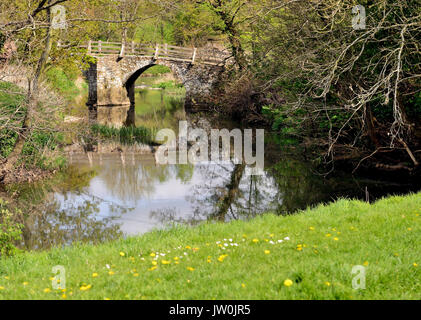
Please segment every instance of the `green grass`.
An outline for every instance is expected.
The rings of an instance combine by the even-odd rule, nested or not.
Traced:
[[[52,266],[61,265],[65,267],[67,277],[65,299],[308,299],[421,299],[421,194],[402,197],[390,197],[371,205],[358,201],[342,200],[291,216],[280,217],[268,214],[249,221],[236,221],[229,223],[207,223],[194,228],[180,227],[164,231],[159,231],[97,246],[79,245],[43,252],[26,253],[0,260],[0,299],[63,299],[62,292],[51,289]],[[356,265],[366,265],[366,290],[356,290],[352,289],[352,268]],[[150,254],[156,252],[167,254],[158,259],[158,268],[151,270],[153,258]],[[228,246],[224,251],[220,245],[231,243],[230,239],[239,246]],[[288,278],[293,282],[289,288],[283,284]],[[289,236],[290,241],[276,242]],[[226,254],[222,262],[217,259]],[[181,257],[176,265],[175,257]],[[162,264],[167,259],[171,264]]]
[[[143,72],[143,75],[157,75],[159,76],[164,74],[171,73],[171,69],[169,67],[161,65],[156,65],[152,67]]]
[[[4,129],[4,125],[8,122],[10,127],[14,126],[19,127],[23,121],[27,107],[24,105],[25,97],[21,88],[9,82],[0,81],[0,114],[5,118],[0,121],[0,131],[0,158],[6,158],[12,150],[17,138],[17,132],[8,129]]]
[[[95,135],[99,138],[103,138],[117,141],[123,144],[129,145],[135,143],[143,143],[148,144],[153,142],[155,135],[154,130],[150,129],[140,126],[135,127],[133,126],[117,128],[98,124],[94,124],[91,128],[94,135]]]
[[[75,97],[88,90],[86,82],[82,84],[81,90],[76,84],[77,75],[68,74],[60,68],[56,67],[50,69],[46,71],[46,77],[48,81],[52,86],[54,90],[60,93],[67,101],[71,101],[75,99]]]

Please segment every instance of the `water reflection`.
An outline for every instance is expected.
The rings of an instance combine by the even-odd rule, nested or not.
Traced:
[[[77,204],[82,199],[102,199],[99,214],[105,217],[113,217],[120,225],[120,230],[125,234],[139,234],[149,230],[179,223],[196,224],[201,221],[208,220],[228,221],[235,219],[246,219],[267,212],[286,214],[323,202],[329,202],[339,197],[364,198],[366,185],[371,190],[373,198],[405,189],[402,185],[391,185],[377,181],[361,181],[348,176],[338,176],[327,179],[315,174],[307,163],[287,156],[277,155],[278,162],[267,167],[262,176],[250,176],[245,174],[246,166],[242,164],[225,163],[221,164],[183,165],[156,166],[152,160],[152,156],[126,155],[126,159],[132,159],[122,166],[118,155],[102,155],[101,166],[98,157],[92,161],[97,168],[98,174],[80,194],[73,195],[70,200],[60,198],[60,194],[56,194],[55,199],[61,201],[64,206],[67,200]],[[87,159],[74,159],[80,169],[88,165]],[[119,212],[111,211],[109,205],[105,206],[105,201],[119,207]],[[273,153],[266,156],[273,158]],[[408,189],[414,188],[408,185]]]
[[[221,164],[181,165],[156,166],[152,155],[126,154],[123,166],[119,153],[101,154],[94,154],[89,160],[86,154],[74,155],[72,159],[71,173],[52,189],[44,187],[45,191],[41,193],[39,187],[23,194],[30,199],[37,199],[28,208],[28,215],[25,221],[25,248],[42,248],[71,243],[75,241],[90,242],[99,242],[117,238],[123,235],[131,235],[140,234],[153,229],[180,223],[195,224],[205,220],[229,221],[236,219],[247,219],[266,212],[286,214],[323,202],[329,202],[339,197],[364,198],[366,186],[370,191],[372,199],[389,194],[420,190],[420,186],[400,184],[392,184],[376,180],[359,180],[347,175],[337,175],[326,179],[314,173],[311,166],[304,161],[285,154],[267,154],[268,165],[262,176],[246,176],[246,166],[242,164],[225,163]],[[269,159],[280,159],[271,165]],[[71,181],[77,182],[74,186]]]
[[[135,105],[129,106],[97,107],[95,120],[100,124],[119,128],[123,126],[136,126],[140,125],[151,129],[160,128],[170,128],[174,130],[178,130],[178,121],[185,120],[186,116],[184,109],[185,93],[184,89],[175,88],[175,89],[156,90],[140,89],[135,89]]]
[[[328,178],[317,174],[310,163],[301,158],[301,154],[296,152],[285,154],[277,144],[269,143],[265,146],[265,170],[262,176],[250,176],[246,174],[246,165],[226,163],[220,164],[182,165],[156,166],[153,154],[145,155],[121,151],[96,154],[73,154],[68,172],[58,176],[51,181],[25,187],[19,186],[9,189],[10,193],[17,194],[24,209],[22,220],[25,226],[23,246],[29,249],[44,248],[70,244],[74,242],[99,242],[115,239],[124,235],[140,234],[153,229],[175,224],[195,224],[207,220],[229,221],[236,219],[247,219],[266,212],[288,214],[322,202],[329,202],[341,197],[364,199],[366,187],[370,192],[372,200],[390,194],[397,194],[421,190],[420,183],[391,183],[381,179],[363,180],[338,172]],[[232,129],[235,125],[229,121],[224,121],[185,114],[183,106],[183,91],[147,90],[136,90],[136,107],[117,112],[114,118],[121,122],[124,114],[127,125],[140,125],[151,128],[170,128],[177,132],[179,120],[187,120],[192,127],[214,128],[223,127]],[[112,122],[114,117],[107,109],[102,118]]]
[[[116,217],[103,217],[99,218],[101,199],[91,199],[74,204],[70,201],[63,202],[55,201],[48,203],[40,210],[29,216],[25,220],[25,228],[23,234],[23,246],[27,249],[43,249],[65,245],[69,245],[76,242],[91,243],[98,243],[113,239],[117,239],[122,236],[119,224],[115,222]],[[119,207],[119,212],[124,213],[124,209],[122,212]],[[117,212],[116,207],[113,211]]]
[[[90,180],[97,174],[90,169],[72,167],[65,173],[61,173],[52,179],[34,184],[16,185],[8,186],[7,192],[18,197],[17,205],[21,212],[19,218],[24,227],[22,241],[19,246],[26,249],[42,249],[66,245],[76,242],[83,242],[96,243],[108,240],[116,239],[122,236],[119,224],[115,221],[117,216],[125,213],[127,210],[109,202],[108,210],[115,213],[112,217],[101,216],[101,206],[108,202],[103,199],[92,197],[83,198],[83,190],[90,184]]]

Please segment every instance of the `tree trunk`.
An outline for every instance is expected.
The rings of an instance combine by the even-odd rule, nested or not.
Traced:
[[[239,191],[239,185],[243,176],[246,165],[244,163],[242,164],[235,165],[234,169],[231,175],[230,182],[227,186],[227,191],[220,204],[220,207],[216,216],[217,220],[224,221],[228,210],[234,201]]]

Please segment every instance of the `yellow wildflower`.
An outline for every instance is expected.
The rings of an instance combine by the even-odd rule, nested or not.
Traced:
[[[94,278],[98,277],[98,273],[93,273],[92,276]]]
[[[46,288],[42,291],[45,293],[47,293],[51,292],[51,289],[50,288]]]
[[[222,256],[218,257],[218,261],[221,262],[225,261],[223,260],[229,255],[220,255]]]
[[[286,279],[283,284],[285,284],[283,285],[289,287],[293,285],[293,284],[292,280],[288,279]]]
[[[156,261],[152,261],[152,265],[155,266],[159,263]]]
[[[29,283],[25,281],[26,282],[21,283],[25,286],[29,284]]]
[[[62,297],[62,299],[66,299],[67,298],[66,294],[63,294]]]
[[[326,286],[331,286],[331,283],[327,281],[325,283]]]
[[[116,273],[113,271],[109,271],[108,274],[112,276],[113,275]]]
[[[92,286],[93,285],[82,285],[80,288],[81,291],[85,291],[89,290]]]
[[[270,250],[264,250],[265,255],[266,254],[270,254]]]
[[[311,226],[310,228],[309,226],[309,230],[314,231],[315,229],[315,228]]]
[[[138,273],[134,273],[133,275],[134,277],[138,277],[140,275]]]
[[[259,240],[255,238],[256,239],[251,240],[254,242],[252,243],[258,243],[259,241]]]
[[[191,267],[187,267],[187,270],[192,271],[196,270],[195,269]]]
[[[157,269],[157,266],[154,266],[148,269],[149,271],[153,271]]]
[[[171,261],[164,260],[163,259],[162,264],[166,265],[171,264]]]
[[[174,260],[177,261],[179,260],[179,257],[174,257]]]
[[[367,262],[366,260],[363,264],[364,266],[368,266],[369,264],[368,260]]]
[[[119,253],[121,257],[124,257],[125,255],[125,253],[123,252],[121,252]]]
[[[340,239],[336,237],[335,236],[334,241],[338,241]]]
[[[155,253],[151,252],[153,253],[150,253],[150,255],[151,257],[155,257]]]
[[[1,286],[0,285],[0,290],[5,290],[5,287]]]
[[[414,267],[418,267],[418,264],[414,262],[413,265]]]
[[[331,234],[329,232],[327,235],[326,233],[326,237],[331,237]]]
[[[242,288],[245,288],[247,286],[243,283],[241,284]]]

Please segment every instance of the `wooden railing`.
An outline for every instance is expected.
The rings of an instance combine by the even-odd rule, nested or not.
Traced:
[[[89,41],[87,45],[80,46],[87,49],[89,55],[96,56],[113,55],[117,55],[121,58],[131,56],[136,56],[147,57],[153,59],[160,59],[185,62],[188,62],[192,64],[202,64],[220,66],[224,65],[224,57],[214,52],[207,50],[195,48],[178,47],[166,44],[158,44],[154,45],[131,42],[113,42],[93,41]]]

